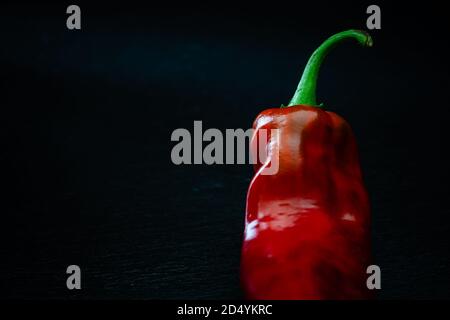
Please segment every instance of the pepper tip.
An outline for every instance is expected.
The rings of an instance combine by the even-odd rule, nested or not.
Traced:
[[[370,47],[374,46],[373,45],[373,41],[372,37],[368,34],[367,33],[367,38],[365,46]]]
[[[361,44],[366,47],[372,47],[373,45],[373,40],[371,36],[368,32],[362,30],[358,30],[358,32],[362,33],[364,35],[365,41]]]

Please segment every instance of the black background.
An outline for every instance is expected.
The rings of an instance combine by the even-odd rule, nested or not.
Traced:
[[[205,128],[248,128],[260,110],[289,102],[310,53],[329,35],[350,28],[365,29],[367,3],[309,3],[298,1],[292,4],[214,4],[199,6],[128,3],[82,4],[82,31],[69,31],[66,27],[66,4],[0,5],[0,81],[1,183],[4,189],[1,203],[0,296],[10,298],[241,298],[238,273],[246,193],[253,172],[249,165],[174,166],[170,159],[172,130],[181,127],[193,131],[193,120],[202,120]],[[371,199],[373,222],[373,248],[376,262],[382,269],[382,288],[378,298],[450,298],[450,223],[448,201],[449,162],[447,133],[449,110],[448,45],[446,9],[428,1],[419,6],[412,3],[394,5],[382,4],[382,29],[373,31],[374,47],[366,50],[352,43],[342,45],[329,56],[322,69],[318,87],[318,100],[350,122],[357,137],[365,180]],[[65,270],[70,263],[82,267],[82,290],[67,291]]]

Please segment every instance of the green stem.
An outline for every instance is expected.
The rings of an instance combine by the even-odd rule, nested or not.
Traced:
[[[299,105],[306,105],[317,106],[316,99],[316,88],[319,70],[324,59],[331,50],[338,44],[349,39],[355,39],[363,46],[371,47],[373,43],[371,36],[366,32],[358,30],[348,30],[336,34],[327,39],[320,47],[316,49],[310,58],[306,66],[296,91],[288,106]]]

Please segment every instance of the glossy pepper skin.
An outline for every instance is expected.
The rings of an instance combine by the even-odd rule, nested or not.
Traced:
[[[254,121],[254,135],[251,143],[253,152],[257,152],[257,140],[260,129],[278,129],[278,136],[271,135],[267,137],[267,163],[278,157],[278,173],[271,175],[261,175],[261,164],[255,164],[255,175],[248,189],[244,237],[241,260],[241,282],[247,299],[364,299],[373,297],[366,285],[367,268],[371,263],[370,236],[370,212],[368,196],[362,179],[355,138],[349,125],[343,118],[315,104],[315,84],[320,63],[335,44],[352,37],[368,47],[372,44],[370,36],[361,31],[349,30],[331,37],[314,53],[306,67],[298,88],[289,106],[265,110]]]

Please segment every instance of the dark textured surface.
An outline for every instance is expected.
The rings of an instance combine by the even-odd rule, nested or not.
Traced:
[[[239,298],[239,253],[243,228],[246,192],[252,173],[250,166],[174,166],[170,160],[170,134],[177,127],[192,129],[194,120],[202,120],[205,128],[248,128],[259,111],[288,102],[296,86],[300,72],[312,50],[328,35],[349,27],[364,28],[366,5],[335,7],[326,4],[308,8],[317,14],[298,17],[283,10],[201,10],[173,11],[135,6],[110,8],[83,6],[83,28],[80,33],[65,30],[65,6],[3,6],[0,11],[2,45],[0,52],[1,78],[0,82],[1,182],[5,188],[1,208],[0,297],[20,298]],[[430,7],[421,10],[384,6],[383,11],[383,30],[373,32],[375,45],[371,50],[347,44],[333,52],[324,65],[319,83],[318,97],[327,107],[343,116],[352,125],[358,140],[365,179],[372,201],[374,255],[382,270],[382,288],[379,298],[449,298],[450,281],[448,183],[448,64],[443,35],[445,17],[437,18],[442,9]],[[82,268],[82,291],[72,292],[65,288],[65,268],[76,263]]]

